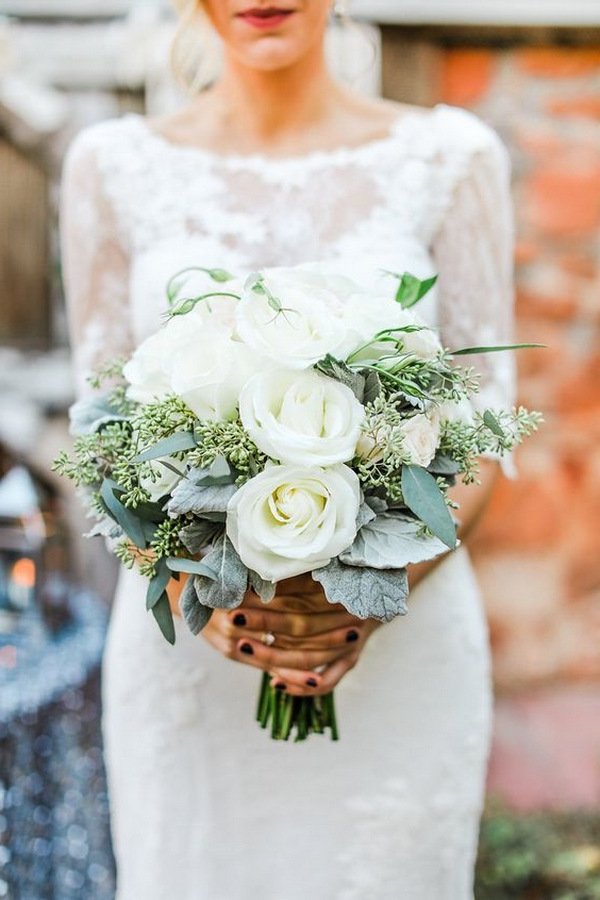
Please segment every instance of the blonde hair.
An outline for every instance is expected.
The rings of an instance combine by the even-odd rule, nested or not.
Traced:
[[[188,96],[195,96],[214,81],[219,74],[222,58],[222,50],[220,40],[204,8],[202,0],[171,0],[180,20],[173,37],[170,53],[170,64],[173,75],[178,84]],[[379,45],[374,35],[369,35],[349,16],[345,0],[338,0],[332,9],[334,21],[358,38],[359,44],[366,39],[371,51],[371,60],[365,64],[365,74],[377,59]],[[345,83],[352,84],[356,77],[346,73],[346,61],[342,59],[337,62],[338,75]],[[328,42],[331,46],[338,42],[337,29],[329,29]],[[352,57],[356,53],[356,45],[348,48]],[[352,69],[352,59],[348,59],[350,66]]]
[[[193,96],[209,85],[217,76],[220,64],[220,49],[218,37],[205,11],[201,0],[170,0],[180,18],[171,44],[170,55],[170,65],[174,78],[186,94]]]

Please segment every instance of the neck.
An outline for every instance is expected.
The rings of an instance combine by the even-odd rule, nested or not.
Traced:
[[[334,80],[327,69],[322,46],[317,46],[292,66],[271,71],[249,68],[230,55],[226,55],[222,75],[211,90],[224,124],[252,139],[277,141],[278,137],[283,138],[316,125],[323,120],[339,98],[342,88]]]

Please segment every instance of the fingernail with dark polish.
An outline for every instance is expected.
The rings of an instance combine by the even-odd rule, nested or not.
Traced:
[[[359,636],[358,632],[353,630],[352,630],[347,633],[346,637],[346,641],[349,642],[354,642],[358,640]]]
[[[273,686],[275,690],[280,691],[285,690],[286,686],[284,683],[280,682],[276,682]]]
[[[247,621],[245,615],[241,613],[239,613],[234,616],[233,620],[233,624],[237,626],[245,626]]]
[[[306,684],[311,687],[316,687],[319,685],[318,684],[317,680],[313,678],[310,678],[306,680]]]
[[[243,643],[240,647],[240,651],[243,653],[247,655],[253,655],[254,652],[252,646],[248,643]]]

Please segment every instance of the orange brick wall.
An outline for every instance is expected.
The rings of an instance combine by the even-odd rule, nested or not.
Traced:
[[[520,479],[512,483],[504,481],[496,491],[490,508],[474,542],[473,551],[489,614],[498,688],[507,688],[553,680],[593,679],[600,677],[600,48],[450,48],[442,53],[440,100],[470,108],[497,129],[509,147],[513,161],[515,201],[518,237],[516,249],[517,329],[519,339],[545,342],[549,349],[520,352],[520,402],[543,410],[547,421],[540,432],[519,454]]]

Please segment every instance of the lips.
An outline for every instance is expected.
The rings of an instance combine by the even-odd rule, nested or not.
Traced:
[[[252,27],[263,29],[275,28],[284,23],[293,14],[293,10],[286,9],[278,7],[258,7],[248,9],[238,14],[237,17]]]

